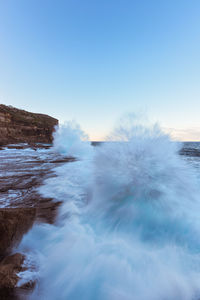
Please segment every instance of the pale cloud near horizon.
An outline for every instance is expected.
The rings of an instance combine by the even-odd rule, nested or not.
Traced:
[[[189,128],[163,128],[164,131],[169,134],[173,138],[171,139],[182,141],[200,141],[200,127],[191,127]]]

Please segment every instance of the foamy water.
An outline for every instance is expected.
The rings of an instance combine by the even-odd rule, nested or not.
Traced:
[[[141,126],[121,127],[114,131],[111,136],[116,142],[107,142],[98,147],[92,147],[87,141],[86,136],[76,124],[68,124],[57,130],[55,137],[55,151],[60,151],[64,155],[75,155],[79,160],[55,168],[56,177],[47,179],[39,190],[41,194],[59,201],[63,201],[56,224],[52,225],[44,224],[35,226],[24,238],[18,250],[28,252],[38,265],[37,275],[38,283],[30,299],[63,300],[67,299],[100,300],[116,300],[120,299],[149,300],[191,300],[200,298],[200,186],[197,171],[193,168],[178,155],[179,146],[175,143],[156,126],[146,127]]]

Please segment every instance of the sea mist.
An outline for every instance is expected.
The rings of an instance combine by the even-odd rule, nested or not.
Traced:
[[[23,239],[20,248],[28,250],[39,266],[37,286],[29,299],[68,300],[131,300],[186,300],[199,299],[200,295],[200,197],[199,182],[194,169],[180,157],[178,144],[171,141],[169,136],[163,133],[157,125],[147,127],[140,124],[134,124],[127,126],[121,125],[112,132],[108,141],[96,147],[91,146],[86,137],[78,125],[69,123],[58,129],[55,135],[54,151],[60,151],[63,155],[74,156],[77,160],[55,168],[55,177],[47,179],[40,188],[40,193],[46,197],[51,197],[56,201],[62,201],[58,217],[55,225],[41,224],[36,225]]]

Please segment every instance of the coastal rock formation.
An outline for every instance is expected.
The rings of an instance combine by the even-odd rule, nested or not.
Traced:
[[[17,284],[20,278],[19,279],[18,273],[27,269],[22,265],[26,256],[20,253],[10,254],[15,246],[16,247],[19,244],[23,236],[31,227],[35,219],[36,209],[34,208],[0,208],[0,241],[1,239],[0,248],[0,299],[4,299],[8,300],[19,299],[15,296],[16,288]],[[34,283],[28,282],[24,288],[31,288]]]
[[[19,253],[15,253],[15,254],[8,256],[1,261],[0,264],[0,290],[3,289],[11,289],[15,288],[19,278],[17,274],[18,273],[22,271],[24,271],[23,264],[25,257],[25,256]]]
[[[34,222],[54,223],[55,221],[60,202],[55,202],[50,198],[45,198],[41,196],[37,189],[43,182],[46,178],[55,177],[53,170],[56,166],[75,160],[71,158],[66,158],[52,151],[43,152],[37,147],[36,151],[29,148],[25,151],[19,148],[14,151],[8,149],[0,151],[0,172],[1,176],[0,181],[0,203],[2,207],[0,209],[0,300],[26,300],[34,287],[35,281],[31,280],[19,285],[19,272],[26,270],[23,263],[24,259],[24,255],[19,253],[14,255],[13,252],[18,251],[17,247],[24,235],[32,226]],[[31,271],[30,265],[27,265],[28,270]]]
[[[30,280],[23,285],[22,284],[19,288],[18,285],[19,281],[21,278],[19,273],[27,270],[27,268],[24,264],[25,259],[26,259],[24,255],[20,253],[15,253],[4,258],[0,263],[0,299],[3,300],[18,300],[27,299],[29,292],[31,292],[35,285],[35,281]]]
[[[3,145],[15,143],[31,143],[29,144],[38,143],[52,143],[52,134],[54,127],[58,124],[58,120],[52,117],[43,114],[33,113],[18,109],[13,107],[0,104],[0,145]]]
[[[55,222],[60,203],[53,201],[53,199],[44,197],[38,192],[38,188],[43,184],[44,180],[55,177],[54,168],[59,165],[74,161],[74,158],[65,157],[53,151],[43,151],[41,156],[41,151],[38,147],[34,150],[29,147],[25,150],[18,147],[24,146],[19,144],[17,147],[14,151],[8,148],[0,150],[0,172],[1,176],[0,181],[0,202],[1,206],[0,211],[0,300],[26,300],[33,289],[36,282],[32,279],[21,284],[19,281],[20,277],[19,272],[28,271],[32,272],[34,265],[25,264],[27,261],[23,254],[14,252],[21,250],[17,247],[24,235],[32,227],[33,223],[43,222],[48,223],[53,223]]]
[[[0,209],[0,241],[1,239],[0,248],[0,257],[5,257],[5,255],[9,254],[13,247],[18,245],[22,238],[24,233],[25,233],[29,230],[32,225],[35,219],[35,216],[36,212],[35,208],[4,208]]]

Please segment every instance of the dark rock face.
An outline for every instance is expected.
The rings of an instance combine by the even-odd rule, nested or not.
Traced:
[[[16,287],[20,279],[19,272],[22,272],[28,269],[23,265],[25,258],[24,254],[19,253],[15,253],[4,258],[0,263],[0,299],[3,300],[25,300],[30,293],[34,287],[35,283],[31,281],[19,287]]]
[[[34,208],[1,208],[0,211],[0,241],[1,239],[0,248],[0,256],[3,257],[8,254],[9,254],[13,247],[18,245],[22,238],[24,233],[26,233],[32,225],[35,219],[36,209]]]
[[[25,258],[25,256],[19,253],[15,253],[15,254],[9,256],[4,259],[0,262],[0,289],[14,289],[19,279],[17,273],[22,271],[24,270],[23,266],[23,262]]]
[[[0,151],[0,211],[0,300],[27,300],[34,287],[35,281],[31,281],[19,286],[19,272],[26,270],[23,263],[26,258],[23,254],[17,253],[13,254],[17,250],[16,248],[23,236],[34,224],[39,222],[54,223],[56,219],[57,212],[61,202],[56,202],[51,199],[41,195],[38,191],[38,187],[42,185],[45,179],[56,176],[53,170],[57,166],[74,161],[73,158],[64,157],[53,151],[50,148],[45,150],[28,148],[25,150],[18,145],[16,149],[6,149]],[[29,272],[31,270],[29,265]]]
[[[19,244],[23,236],[31,227],[35,219],[36,209],[34,208],[0,208],[0,241],[1,239],[0,248],[0,255],[1,259],[0,264],[0,299],[5,299],[9,300],[13,299],[18,299],[16,295],[16,286],[20,278],[19,279],[18,273],[27,269],[23,265],[25,257],[24,255],[20,253],[10,254],[13,248]],[[30,282],[30,289],[34,283]]]
[[[52,143],[52,134],[56,125],[58,125],[58,120],[47,115],[28,112],[23,110],[18,109],[13,107],[0,104],[0,145],[3,145],[15,143],[31,143],[29,144],[37,143]]]

